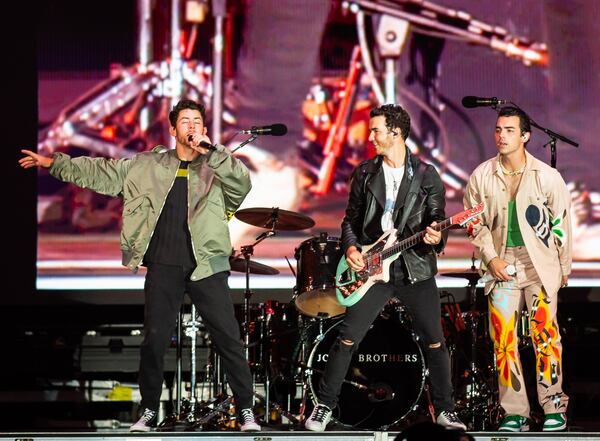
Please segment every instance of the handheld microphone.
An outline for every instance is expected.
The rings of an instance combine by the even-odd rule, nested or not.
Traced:
[[[243,134],[260,135],[284,136],[287,132],[287,126],[283,124],[278,123],[270,125],[259,127],[254,126],[249,129],[242,130],[239,132]]]
[[[488,98],[472,96],[465,96],[462,100],[463,107],[469,108],[489,106],[495,106],[508,103],[508,100],[500,100],[495,97]]]
[[[216,147],[212,144],[209,143],[205,141],[200,141],[199,144],[200,147],[206,148],[210,150],[216,150]],[[193,140],[193,135],[191,134],[189,135],[188,136],[188,142],[190,142],[190,144]]]
[[[494,279],[494,277],[488,270],[485,275],[478,280],[478,283],[484,283],[484,284]],[[514,276],[516,273],[516,269],[514,265],[510,264],[505,269],[506,273],[511,276]]]

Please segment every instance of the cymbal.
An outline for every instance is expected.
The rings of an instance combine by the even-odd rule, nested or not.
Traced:
[[[233,215],[243,222],[255,226],[269,229],[290,231],[307,229],[315,225],[315,221],[309,217],[300,213],[280,209],[276,207],[272,208],[250,208],[239,210]]]
[[[279,270],[275,268],[269,266],[255,261],[248,261],[249,273],[253,274],[270,275],[274,275],[279,274]],[[242,257],[230,257],[229,262],[231,267],[231,271],[246,273],[246,260]]]
[[[481,277],[481,275],[475,270],[467,270],[469,271],[450,272],[444,273],[440,273],[440,275],[446,277],[463,278],[469,280],[469,282],[474,281],[478,281]]]

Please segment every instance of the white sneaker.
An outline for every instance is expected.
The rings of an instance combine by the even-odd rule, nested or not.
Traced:
[[[131,426],[130,425],[129,432],[148,432],[156,426],[157,415],[157,411],[149,410],[151,409],[146,408],[137,422]]]
[[[320,432],[325,430],[326,427],[332,417],[332,410],[327,406],[322,404],[318,404],[313,410],[310,416],[305,423],[305,427],[307,430]]]
[[[240,430],[243,432],[256,432],[261,430],[260,425],[256,422],[255,417],[251,408],[245,408],[240,411],[239,414]]]
[[[447,428],[452,429],[458,429],[466,431],[466,426],[459,418],[455,411],[442,411],[437,418],[437,423]]]

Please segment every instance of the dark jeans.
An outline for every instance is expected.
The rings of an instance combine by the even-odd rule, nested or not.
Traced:
[[[454,410],[453,392],[449,357],[444,338],[441,323],[441,308],[440,299],[434,277],[411,285],[397,286],[389,283],[373,285],[359,302],[348,308],[342,324],[339,327],[339,336],[330,349],[325,372],[319,384],[318,393],[318,401],[332,408],[336,406],[343,382],[354,352],[381,311],[391,298],[396,297],[404,304],[412,319],[413,330],[419,336],[429,372],[432,398],[437,413],[446,410]],[[343,344],[341,340],[353,341],[353,345]],[[442,344],[433,348],[429,345]]]
[[[222,363],[234,396],[238,409],[251,408],[253,404],[252,379],[248,364],[245,358],[240,333],[239,324],[235,316],[228,285],[228,272],[220,272],[202,280],[193,282],[188,279],[193,269],[153,263],[149,264],[145,282],[145,310],[144,339],[142,343],[139,376],[139,383],[142,400],[141,407],[158,410],[164,374],[164,357],[176,324],[177,315],[180,310],[186,291],[190,297],[208,330],[217,353],[221,356]]]

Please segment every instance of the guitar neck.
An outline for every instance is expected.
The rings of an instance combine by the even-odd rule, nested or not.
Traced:
[[[395,244],[384,250],[381,253],[382,258],[384,259],[388,258],[405,250],[413,246],[422,241],[427,231],[422,231],[400,241],[395,243]],[[432,227],[435,231],[443,231],[449,228],[453,225],[452,217],[450,217]]]

